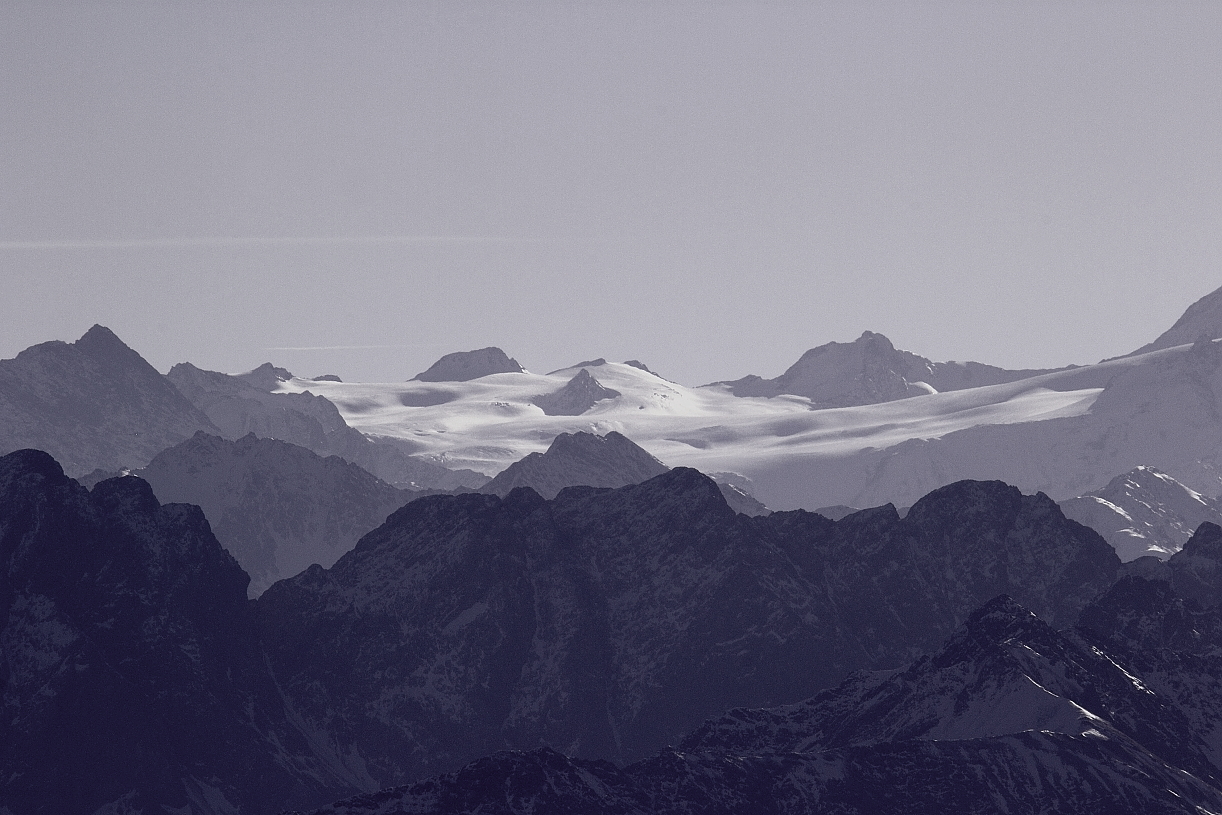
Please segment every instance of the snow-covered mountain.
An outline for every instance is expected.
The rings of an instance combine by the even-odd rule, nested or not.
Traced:
[[[1191,326],[1192,340],[1108,361],[1047,371],[1012,371],[974,363],[936,363],[894,347],[884,336],[868,332],[854,343],[831,343],[811,350],[783,375],[770,381],[755,377],[693,389],[655,376],[642,365],[591,360],[544,375],[521,372],[493,374],[460,382],[323,383],[294,379],[279,384],[278,391],[319,393],[335,403],[348,423],[366,433],[403,439],[419,452],[449,466],[468,467],[492,476],[527,454],[542,451],[558,433],[617,431],[634,440],[665,464],[750,477],[757,497],[772,508],[908,505],[935,487],[960,479],[999,479],[1064,500],[1103,488],[1115,475],[1141,465],[1154,466],[1204,496],[1222,494],[1222,348],[1197,336],[1213,336],[1211,303],[1222,302],[1220,292],[1194,305],[1178,324]],[[562,393],[575,381],[586,396],[566,411],[545,411],[537,402],[541,395]]]
[[[215,536],[251,577],[250,592],[255,597],[277,579],[294,575],[317,563],[328,568],[366,533],[381,525],[389,514],[419,495],[394,488],[357,466],[335,456],[323,457],[288,442],[258,438],[252,433],[234,442],[200,432],[190,439],[158,454],[148,466],[134,473],[149,482],[161,503],[190,503],[202,508]]]
[[[159,451],[190,437],[198,430],[217,432],[217,427],[144,359],[103,326],[95,325],[74,343],[54,341],[32,346],[10,360],[0,360],[0,454],[24,448],[37,448],[51,453],[71,473],[78,476],[99,468],[109,470],[146,464]]]
[[[1065,515],[1096,530],[1108,540],[1125,562],[1148,555],[1165,559],[1178,551],[1203,522],[1222,523],[1222,508],[1217,499],[1204,496],[1154,468],[1142,466],[1113,479],[1104,488],[1079,497],[1058,502]]]
[[[413,450],[410,443],[398,438],[370,438],[349,426],[334,405],[324,397],[306,390],[289,393],[276,392],[281,384],[294,378],[290,372],[267,363],[247,373],[234,375],[202,370],[188,363],[179,363],[166,376],[219,430],[219,434],[230,439],[238,439],[252,433],[261,438],[282,440],[305,448],[323,456],[335,455],[354,463],[395,486],[412,489],[433,489],[476,488],[488,479],[471,471],[456,472],[411,454]]]

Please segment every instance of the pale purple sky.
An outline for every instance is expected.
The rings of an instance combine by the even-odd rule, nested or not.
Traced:
[[[1015,368],[1085,363],[1133,350],[1166,329],[1190,303],[1222,284],[1222,2],[855,2],[291,3],[0,3],[0,358],[47,339],[73,340],[95,322],[106,324],[162,371],[179,361],[235,372],[269,360],[306,376],[332,372],[351,380],[405,380],[446,352],[498,345],[533,371],[548,371],[589,357],[634,358],[685,384],[780,372],[809,347],[873,330],[933,360],[972,359]]]

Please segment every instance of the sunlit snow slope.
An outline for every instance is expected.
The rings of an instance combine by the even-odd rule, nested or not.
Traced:
[[[760,482],[776,471],[886,449],[912,439],[936,439],[950,433],[984,425],[1004,425],[1078,416],[1087,413],[1107,382],[1116,372],[1144,364],[1146,357],[1135,357],[987,387],[928,395],[874,405],[812,411],[809,400],[797,396],[735,397],[724,386],[684,387],[628,364],[609,363],[565,369],[550,374],[500,373],[465,382],[340,383],[294,379],[281,385],[282,390],[319,393],[335,403],[349,424],[366,433],[396,437],[412,442],[418,452],[453,467],[468,467],[493,475],[530,452],[542,452],[561,431],[622,432],[670,466],[689,466],[708,472],[735,471]],[[584,368],[604,387],[619,394],[597,402],[579,416],[547,415],[533,401],[563,388]],[[766,489],[764,500],[774,507],[814,506],[856,496],[832,495],[814,483],[805,495],[786,495]]]

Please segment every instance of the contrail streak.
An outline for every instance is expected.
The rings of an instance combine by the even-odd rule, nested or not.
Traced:
[[[399,345],[331,345],[329,346],[292,346],[266,347],[261,350],[268,351],[280,351],[284,352],[301,351],[358,350],[385,349],[401,349],[415,346]]]
[[[479,244],[506,244],[535,242],[530,240],[499,237],[437,235],[433,236],[326,236],[304,237],[228,237],[89,240],[0,241],[0,250],[62,250],[192,248],[207,247],[376,245]]]

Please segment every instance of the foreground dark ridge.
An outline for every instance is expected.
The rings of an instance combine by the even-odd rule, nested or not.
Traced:
[[[770,710],[737,710],[706,724],[682,743],[622,769],[608,763],[570,758],[547,748],[496,753],[448,775],[339,802],[313,815],[449,815],[478,812],[488,815],[643,815],[756,813],[760,815],[924,813],[1050,812],[1201,813],[1222,811],[1222,767],[1213,734],[1222,720],[1222,692],[1211,672],[1222,666],[1219,608],[1188,610],[1167,583],[1128,578],[1083,614],[1092,624],[1059,633],[1003,594],[976,611],[940,650],[900,670],[859,674],[801,704]],[[1164,636],[1138,644],[1124,631],[1134,627],[1162,629]],[[1190,625],[1208,633],[1175,648],[1170,643]]]
[[[930,493],[902,519],[891,506],[860,512],[836,522],[805,511],[750,518],[729,509],[714,481],[685,468],[621,489],[568,488],[548,502],[529,489],[494,495],[432,496],[407,504],[327,571],[318,566],[272,586],[255,604],[244,601],[247,578],[216,542],[196,507],[160,504],[137,477],[104,481],[88,493],[37,450],[0,457],[0,532],[4,707],[0,797],[16,812],[90,812],[119,800],[246,814],[312,805],[454,769],[498,749],[548,746],[580,758],[628,761],[647,757],[726,709],[793,703],[836,684],[854,670],[899,667],[935,648],[988,599],[1004,592],[1058,626],[1069,625],[1118,575],[1120,561],[1099,535],[1063,517],[1053,502],[995,482],[961,482]],[[1187,546],[1180,555],[1209,558],[1209,547]],[[1207,587],[1206,569],[1183,572]],[[96,763],[91,756],[103,744],[111,757]]]

